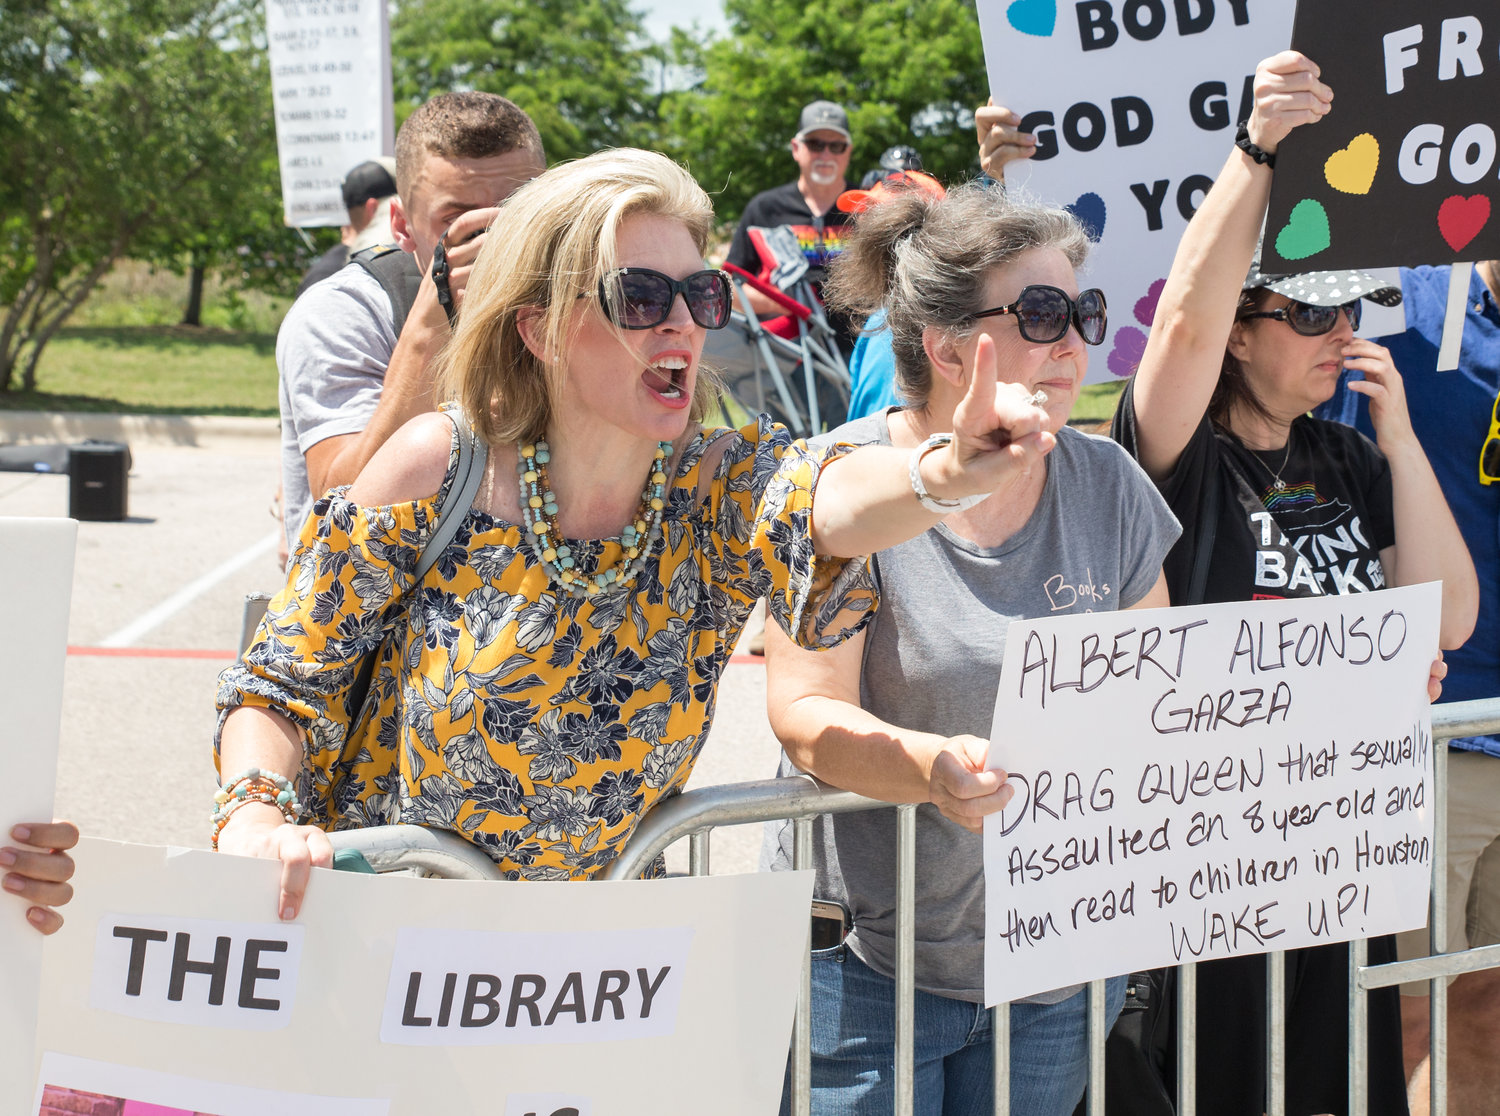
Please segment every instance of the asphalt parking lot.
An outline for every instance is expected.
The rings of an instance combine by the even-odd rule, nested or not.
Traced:
[[[128,517],[122,522],[80,523],[71,605],[57,787],[57,815],[75,820],[87,835],[150,844],[207,848],[214,773],[211,757],[215,680],[237,647],[245,595],[279,588],[275,523],[268,510],[278,477],[278,433],[275,419],[154,419],[0,413],[0,443],[73,443],[88,437],[128,443],[133,461],[128,480]],[[765,719],[763,667],[757,659],[736,656],[722,683],[714,732],[689,785],[696,787],[765,778],[773,774],[779,752]],[[68,476],[0,471],[0,516],[67,516],[69,509]],[[714,872],[754,871],[758,852],[759,826],[720,831],[712,844]],[[668,856],[671,867],[686,865],[685,849]]]

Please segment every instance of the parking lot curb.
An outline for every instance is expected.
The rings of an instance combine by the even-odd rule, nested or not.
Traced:
[[[87,440],[183,446],[199,446],[228,439],[280,439],[280,422],[274,417],[207,416],[53,412],[0,411],[0,443],[20,444],[39,443],[75,443]]]

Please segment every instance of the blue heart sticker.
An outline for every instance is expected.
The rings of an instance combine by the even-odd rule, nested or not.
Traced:
[[[1056,21],[1056,0],[1015,0],[1006,9],[1007,19],[1014,29],[1024,34],[1042,37],[1050,37],[1053,33]]]
[[[1079,196],[1076,200],[1065,207],[1081,224],[1089,240],[1095,243],[1100,242],[1106,221],[1106,205],[1100,196],[1090,191]]]

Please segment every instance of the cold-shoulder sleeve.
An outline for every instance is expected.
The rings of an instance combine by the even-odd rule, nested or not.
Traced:
[[[419,555],[431,529],[439,497],[383,507],[363,507],[346,498],[347,488],[336,488],[315,503],[294,552],[285,586],[270,604],[253,641],[240,660],[220,674],[216,703],[220,712],[219,729],[229,710],[243,705],[272,709],[306,730],[308,763],[315,769],[337,762],[358,712],[361,667],[379,646],[401,612],[402,596],[410,591]],[[220,734],[215,735],[216,763]]]
[[[873,616],[879,600],[868,558],[847,559],[816,555],[811,533],[813,493],[824,464],[854,448],[842,443],[815,450],[763,414],[756,424],[741,429],[722,459],[707,496],[718,558],[716,574],[722,589],[743,602],[766,597],[769,615],[799,644],[813,649],[833,646],[859,631]]]

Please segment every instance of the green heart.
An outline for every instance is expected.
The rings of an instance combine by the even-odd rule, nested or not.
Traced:
[[[1292,208],[1288,222],[1277,235],[1275,242],[1276,251],[1286,260],[1300,260],[1314,255],[1328,248],[1331,243],[1331,233],[1327,213],[1323,206],[1315,199],[1303,199]]]

